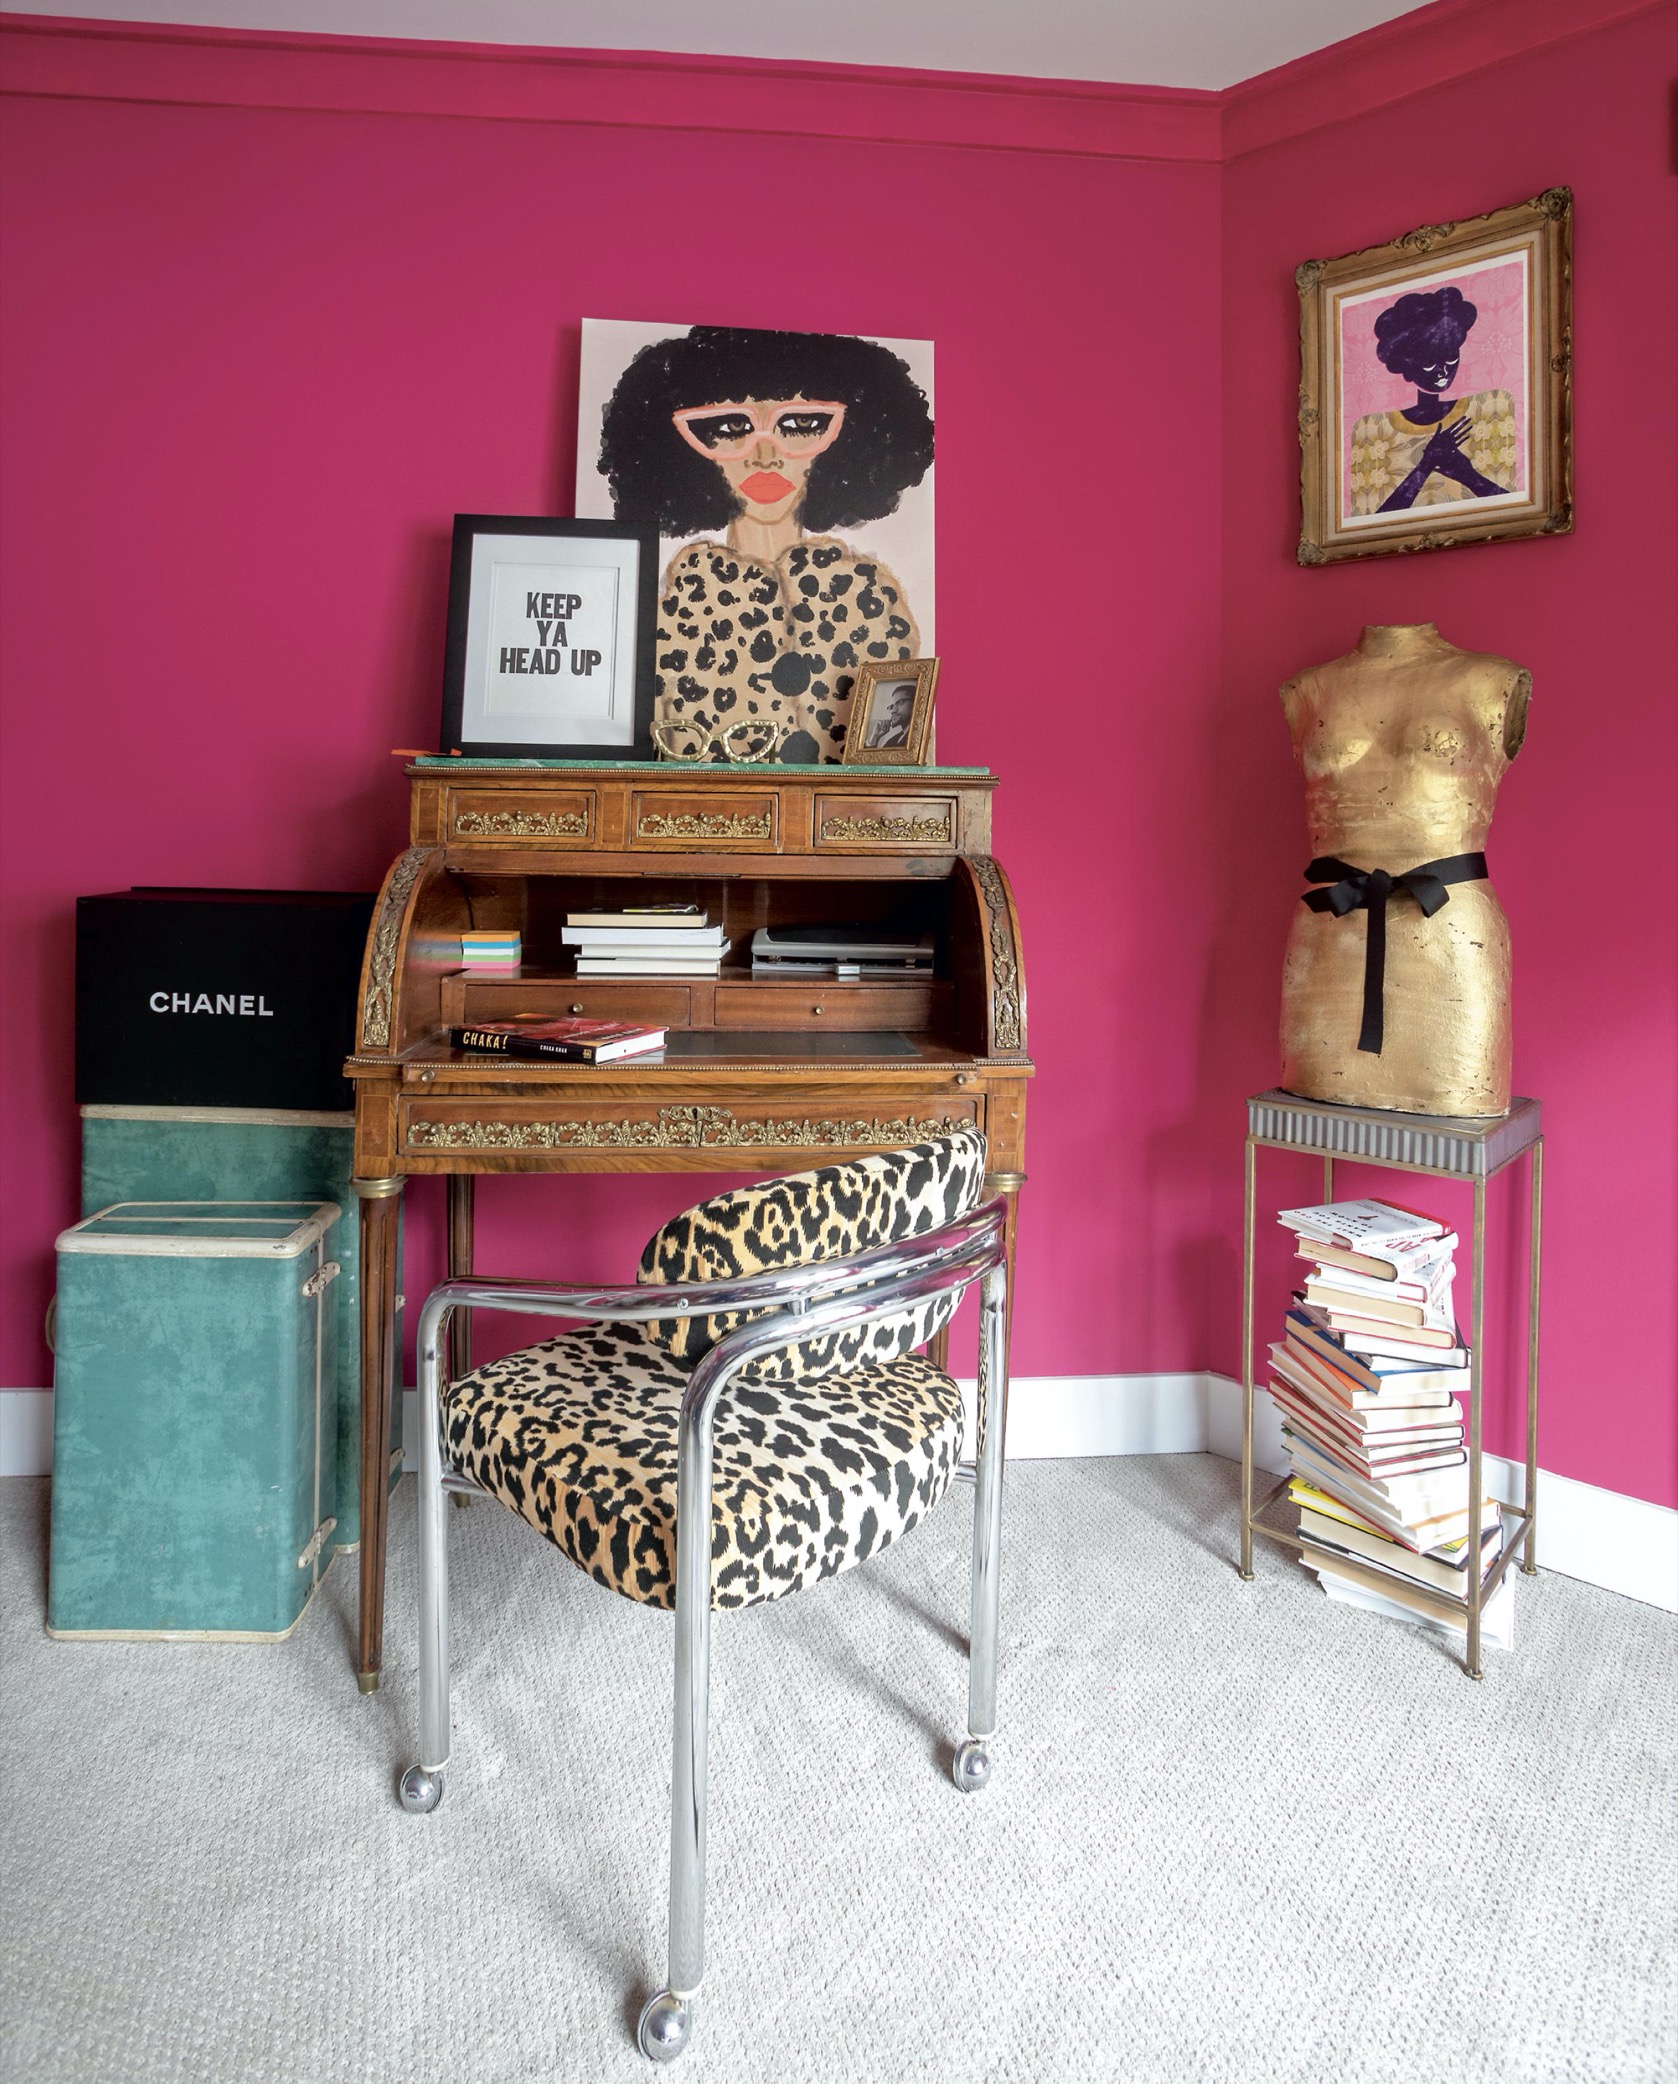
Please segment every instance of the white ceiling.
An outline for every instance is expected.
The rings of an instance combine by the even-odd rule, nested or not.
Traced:
[[[639,50],[833,62],[1218,90],[1411,10],[1417,0],[173,0],[47,0],[41,12],[104,19],[564,48]]]

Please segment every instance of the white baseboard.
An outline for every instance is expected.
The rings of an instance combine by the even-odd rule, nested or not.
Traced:
[[[1240,1390],[1235,1381],[1215,1373],[1193,1372],[1061,1377],[1016,1377],[1010,1390],[1009,1459],[1212,1452],[1234,1460],[1240,1456]],[[1678,1612],[1678,1511],[1540,1470],[1540,1566],[1669,1611]],[[0,1476],[47,1474],[51,1465],[51,1392],[43,1390],[0,1390]],[[1286,1466],[1279,1418],[1272,1400],[1261,1390],[1255,1402],[1255,1463],[1277,1473]],[[1488,1484],[1511,1503],[1523,1498],[1524,1468],[1502,1457],[1487,1456]],[[411,1463],[414,1438],[414,1391],[404,1393],[403,1444]],[[975,1385],[961,1384],[970,1410]]]
[[[0,1476],[50,1474],[52,1458],[52,1392],[48,1390],[0,1390]]]
[[[1539,1468],[1540,1525],[1538,1548],[1540,1566],[1669,1611],[1678,1612],[1678,1510],[1620,1494]],[[1207,1450],[1239,1461],[1241,1450],[1240,1386],[1229,1377],[1210,1375]],[[1287,1467],[1279,1413],[1269,1394],[1260,1388],[1255,1397],[1255,1465],[1278,1474]],[[1486,1488],[1509,1504],[1525,1503],[1525,1464],[1489,1452],[1485,1457]]]
[[[1201,1372],[1057,1377],[1016,1377],[1010,1386],[1006,1452],[1010,1459],[1024,1459],[1198,1452],[1207,1446],[1207,1385],[1210,1378]],[[961,1382],[970,1442],[976,1382],[970,1377]]]

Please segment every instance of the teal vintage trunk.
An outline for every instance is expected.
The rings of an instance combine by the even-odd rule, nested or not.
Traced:
[[[352,1547],[359,1542],[360,1407],[359,1338],[359,1231],[353,1187],[353,1113],[240,1109],[91,1105],[82,1107],[82,1211],[84,1216],[125,1201],[236,1200],[331,1200],[344,1211],[331,1252],[344,1271],[329,1293],[337,1321],[336,1363],[332,1398],[338,1512],[332,1548]],[[391,1450],[400,1451],[400,1398],[392,1398]],[[400,1339],[394,1364],[400,1369]]]
[[[82,1221],[58,1238],[58,1295],[48,1625],[54,1635],[266,1638],[290,1633],[324,1570],[338,1501],[333,1398],[339,1210],[334,1202],[174,1202],[120,1204]]]

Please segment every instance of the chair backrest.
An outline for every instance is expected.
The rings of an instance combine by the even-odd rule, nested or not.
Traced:
[[[789,1265],[845,1257],[934,1230],[975,1208],[982,1197],[987,1143],[978,1129],[960,1124],[948,1134],[918,1145],[813,1169],[713,1197],[670,1220],[649,1240],[640,1261],[639,1281],[676,1284],[741,1277]],[[886,1320],[779,1349],[742,1369],[742,1379],[764,1381],[807,1379],[873,1361],[897,1358],[928,1339],[948,1321],[957,1298],[942,1295]],[[762,1311],[649,1321],[646,1332],[685,1365],[693,1365],[724,1336]]]

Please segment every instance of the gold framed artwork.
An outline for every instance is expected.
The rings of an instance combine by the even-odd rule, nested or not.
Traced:
[[[893,662],[868,661],[857,668],[849,724],[842,749],[843,765],[924,765],[930,738],[939,661],[936,657]]]
[[[1571,531],[1571,190],[1559,186],[1511,207],[1454,223],[1421,227],[1383,245],[1295,269],[1301,312],[1300,430],[1302,515],[1298,560],[1302,565]]]

